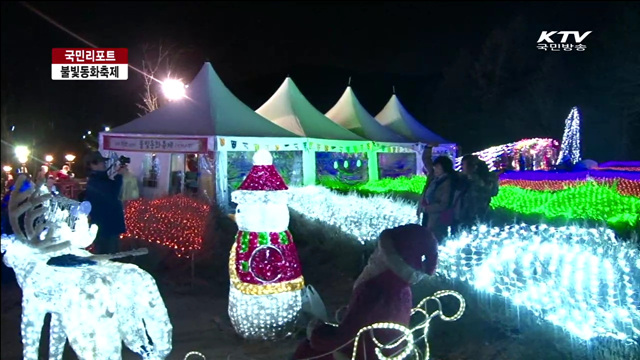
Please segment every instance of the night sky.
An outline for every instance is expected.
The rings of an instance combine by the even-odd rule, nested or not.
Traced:
[[[614,73],[627,66],[638,66],[637,34],[620,17],[640,9],[633,3],[595,2],[477,2],[338,2],[29,2],[33,6],[78,35],[101,47],[127,47],[131,65],[140,66],[142,44],[172,43],[180,51],[174,72],[188,83],[208,59],[229,89],[254,110],[270,97],[289,73],[310,102],[325,113],[339,98],[352,75],[352,87],[367,110],[374,116],[390,98],[392,85],[408,110],[432,130],[461,144],[465,152],[534,136],[561,138],[564,120],[574,104],[583,110],[583,140],[585,156],[602,161],[638,157],[631,146],[614,146],[603,138],[636,129],[636,120],[617,120],[634,118],[636,113],[617,109],[635,107],[633,93],[624,106],[612,103],[619,98]],[[51,81],[51,48],[87,46],[16,2],[2,2],[2,91],[3,123],[16,126],[13,142],[36,143],[42,153],[55,153],[59,159],[64,152],[83,150],[81,135],[88,130],[99,131],[104,126],[117,126],[137,117],[139,94],[143,88],[142,77],[130,70],[128,81]],[[542,30],[563,30],[594,31],[584,42],[590,47],[584,52],[546,53],[536,49],[536,42]],[[480,66],[493,72],[500,55],[499,47],[489,40],[496,30],[502,30],[509,44],[500,77],[500,95],[487,101],[485,89],[480,91],[467,74]],[[639,74],[635,73],[633,82],[637,87]],[[519,19],[523,25],[511,27]]]

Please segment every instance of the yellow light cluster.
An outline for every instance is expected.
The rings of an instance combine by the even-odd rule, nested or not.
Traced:
[[[375,352],[379,360],[399,360],[406,359],[413,355],[415,359],[419,358],[419,351],[415,345],[418,340],[424,338],[425,346],[424,359],[430,359],[430,352],[427,337],[431,319],[438,317],[444,321],[450,322],[458,320],[464,313],[466,309],[466,303],[462,295],[456,291],[448,290],[441,290],[422,300],[411,312],[412,316],[417,313],[424,315],[425,319],[413,328],[409,328],[398,324],[385,322],[372,324],[361,329],[354,338],[347,343],[327,354],[321,356],[330,355],[352,342],[354,343],[351,360],[356,360],[359,339],[365,332],[371,332],[371,337],[376,347]],[[443,313],[441,299],[443,296],[452,296],[458,299],[460,305],[458,310],[455,314],[448,316]],[[386,345],[377,340],[373,334],[373,330],[397,330],[402,334]],[[390,356],[385,356],[382,351],[384,349],[393,349],[404,343],[407,345],[397,350]],[[428,313],[428,306],[429,299],[436,302],[438,309],[432,313]],[[423,335],[418,339],[414,339],[413,332],[423,330]],[[298,360],[313,360],[311,358]]]

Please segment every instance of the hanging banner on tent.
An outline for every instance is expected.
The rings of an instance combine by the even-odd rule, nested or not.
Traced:
[[[434,159],[439,156],[446,156],[451,158],[454,159],[456,154],[455,155],[455,150],[454,148],[446,147],[434,147],[432,151],[432,155]]]
[[[368,150],[377,149],[377,144],[375,148],[371,142],[366,143],[352,144],[348,141],[316,140],[318,141],[300,141],[297,139],[290,139],[246,138],[239,137],[235,138],[231,137],[217,137],[216,151],[245,151],[252,152],[261,149],[265,149],[271,151],[308,151],[349,153],[364,152]]]
[[[104,145],[103,146],[104,150],[111,151],[153,152],[162,153],[160,152],[171,153],[205,153],[209,151],[207,146],[208,138],[177,138],[155,137],[116,136],[110,135],[104,135],[103,138]]]

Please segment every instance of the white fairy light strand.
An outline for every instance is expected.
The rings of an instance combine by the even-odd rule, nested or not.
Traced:
[[[488,166],[490,171],[494,171],[497,170],[495,166],[495,160],[500,156],[504,154],[511,154],[517,143],[514,142],[502,145],[494,146],[478,152],[472,153],[475,155],[481,160],[485,162]],[[454,160],[454,168],[456,171],[460,171],[462,166],[462,157],[459,157]]]
[[[544,138],[533,138],[529,139],[524,139],[517,142],[510,143],[491,147],[484,150],[472,153],[472,155],[478,156],[478,158],[486,163],[490,171],[494,171],[498,170],[496,167],[496,162],[501,156],[506,155],[512,157],[518,148],[523,147],[535,146],[537,148],[536,152],[543,151],[556,142],[555,140]],[[454,160],[454,168],[457,172],[461,170],[462,162],[463,157],[459,157]]]
[[[491,228],[481,225],[447,240],[445,246],[439,248],[439,273],[451,279],[457,279],[467,282],[480,291],[502,296],[511,300],[513,305],[526,307],[536,315],[566,330],[574,336],[587,341],[597,337],[609,337],[620,340],[629,340],[640,336],[640,269],[639,250],[633,245],[617,241],[612,231],[605,229],[588,229],[575,226],[557,228],[546,226],[513,225],[502,228]]]
[[[206,360],[206,357],[201,353],[197,351],[190,351],[192,352],[188,352],[183,359],[183,360],[187,360],[192,356],[197,356],[204,360]]]
[[[571,163],[574,164],[581,160],[580,128],[580,115],[577,107],[573,107],[569,115],[565,121],[565,127],[563,135],[560,153],[558,157],[557,164],[561,164],[565,157],[569,156]]]
[[[418,223],[415,205],[407,201],[399,201],[387,196],[378,195],[365,198],[356,194],[342,195],[323,187],[317,186],[306,187],[290,189],[291,195],[290,207],[294,210],[309,218],[314,219],[339,227],[345,233],[354,235],[362,243],[375,241],[384,229],[412,223]]]
[[[246,339],[269,340],[275,340],[283,338],[290,334],[302,308],[302,299],[300,290],[266,295],[254,295],[244,294],[231,285],[229,295],[229,315],[233,326],[237,333]]]

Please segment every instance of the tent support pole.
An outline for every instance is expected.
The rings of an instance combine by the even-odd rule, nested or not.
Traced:
[[[227,163],[227,151],[223,150],[217,150],[216,153],[216,160],[215,164],[216,170],[216,175],[215,179],[216,183],[216,199],[217,203],[221,210],[227,213],[229,210],[228,192]]]
[[[303,185],[305,186],[316,185],[316,151],[312,149],[308,149],[303,152]]]
[[[417,171],[417,175],[426,175],[425,171],[424,170],[424,164],[422,160],[422,157],[424,146],[422,143],[419,143],[416,150],[416,162],[417,166],[416,171]]]
[[[378,158],[377,150],[374,145],[373,149],[368,151],[368,181],[370,182],[379,180]]]

